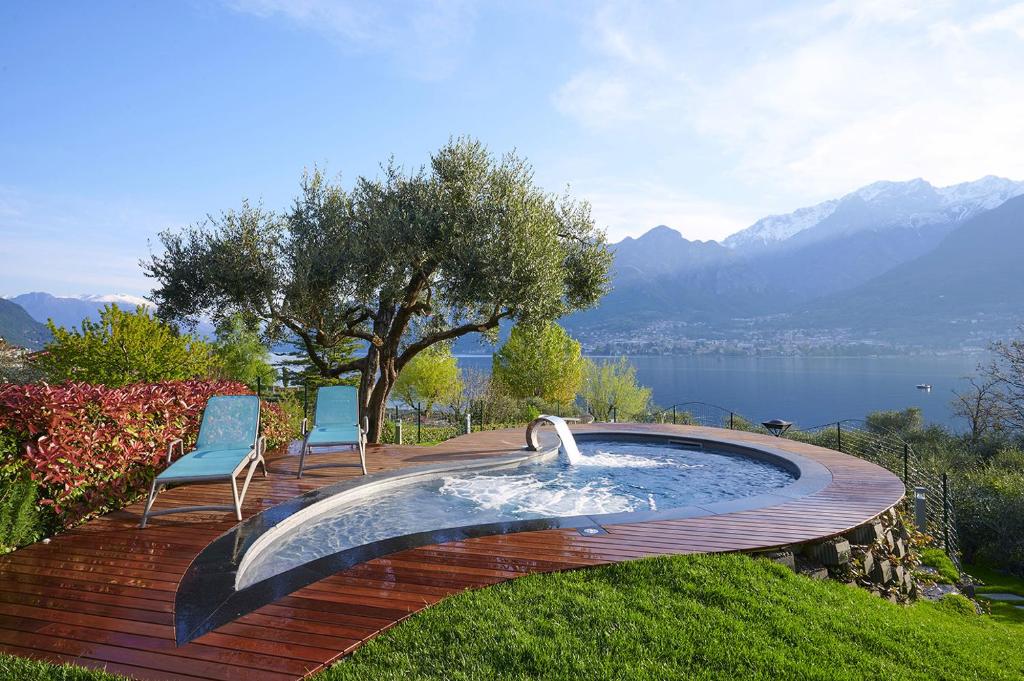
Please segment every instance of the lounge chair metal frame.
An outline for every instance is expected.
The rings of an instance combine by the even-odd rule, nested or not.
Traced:
[[[175,478],[169,481],[160,483],[158,475],[153,481],[140,524],[140,529],[144,529],[150,517],[180,513],[202,511],[234,511],[237,521],[242,521],[241,506],[257,467],[262,467],[264,478],[269,477],[264,456],[266,448],[266,438],[260,434],[256,439],[248,455],[244,457],[229,475],[219,474]],[[160,492],[170,488],[188,484],[220,482],[229,480],[232,489],[233,505],[206,505],[179,507],[154,511],[152,508],[157,496]],[[175,446],[179,451],[179,460],[185,456],[183,440],[175,439],[168,446],[167,462],[169,467],[172,462]],[[237,476],[248,467],[241,491],[239,491]]]
[[[302,430],[303,440],[298,469],[297,478],[301,478],[305,470],[333,467],[360,467],[364,476],[367,472],[365,454],[368,429],[368,419],[365,415],[360,423],[354,424],[358,429],[358,439],[354,441],[349,439],[334,441],[310,443],[309,439],[313,432],[309,427],[309,418],[304,418],[302,422]],[[314,448],[334,448],[340,446],[348,446],[356,448],[360,459],[359,463],[347,463],[329,462],[305,465],[306,454],[312,454]]]

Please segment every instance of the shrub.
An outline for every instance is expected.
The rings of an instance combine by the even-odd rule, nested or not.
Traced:
[[[110,386],[124,386],[139,382],[154,382],[190,379],[209,376],[214,369],[214,357],[210,345],[186,335],[180,335],[177,329],[158,320],[146,308],[139,306],[133,311],[125,311],[112,304],[102,309],[99,322],[84,319],[79,330],[57,327],[52,321],[48,324],[53,339],[36,362],[53,382],[79,381]]]
[[[37,504],[38,486],[30,477],[29,472],[24,462],[17,457],[17,441],[12,434],[0,431],[0,553],[6,552],[18,546],[33,542],[44,536],[46,530]]]
[[[187,447],[194,443],[207,398],[216,394],[250,394],[241,383],[218,381],[182,381],[151,384],[136,384],[115,388],[79,383],[0,386],[0,429],[10,432],[19,443],[13,462],[22,466],[30,481],[37,485],[38,502],[48,517],[43,523],[67,528],[94,514],[122,507],[145,491],[153,476],[166,465],[166,447],[172,439],[183,438]],[[263,429],[270,447],[279,446],[291,436],[287,416],[279,406],[269,405],[263,408]]]
[[[983,562],[1006,568],[1017,574],[1024,574],[1024,472],[990,464],[959,474],[952,488],[964,558],[968,563]]]

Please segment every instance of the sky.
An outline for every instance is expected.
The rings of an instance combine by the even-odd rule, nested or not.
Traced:
[[[389,157],[416,168],[453,135],[477,136],[496,154],[514,149],[533,163],[540,186],[586,199],[613,242],[665,223],[692,239],[720,239],[764,217],[834,198],[874,181],[924,178],[939,186],[995,175],[1024,178],[1024,2],[869,0],[813,3],[528,1],[182,0],[162,3],[92,0],[87,3],[41,2],[0,4],[0,296],[40,290],[62,295],[148,292],[151,286],[139,266],[159,231],[194,224],[249,199],[282,210],[296,194],[302,170],[317,165],[348,185],[359,175],[374,176]]]

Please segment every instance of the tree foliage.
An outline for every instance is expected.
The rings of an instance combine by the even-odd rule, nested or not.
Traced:
[[[264,386],[272,386],[276,380],[276,371],[270,363],[270,353],[257,332],[239,315],[233,315],[218,326],[216,339],[213,346],[216,359],[218,372],[226,379],[239,381],[252,388],[256,388],[258,380]]]
[[[642,414],[648,406],[651,398],[651,390],[638,384],[636,378],[636,368],[623,356],[620,360],[596,362],[586,359],[585,372],[581,397],[590,413],[599,421],[608,421],[614,409],[617,420],[630,420]]]
[[[511,396],[521,399],[535,397],[551,403],[567,403],[573,401],[583,380],[584,366],[580,343],[574,339],[558,324],[551,322],[532,327],[517,325],[512,329],[509,339],[494,356],[492,372],[494,378]]]
[[[115,303],[103,307],[98,323],[85,318],[80,329],[58,327],[51,321],[47,324],[54,338],[36,362],[52,382],[78,381],[115,387],[138,382],[154,382],[180,380],[209,376],[214,371],[215,363],[211,345],[187,335],[180,335],[175,328],[157,319],[142,305],[131,311],[122,310]]]
[[[460,370],[448,344],[440,343],[428,348],[418,354],[406,365],[395,384],[394,392],[404,403],[413,408],[421,408],[428,417],[437,404],[448,404],[457,401],[463,390]]]
[[[502,319],[543,322],[595,304],[606,291],[611,258],[603,231],[596,229],[587,204],[549,194],[535,184],[531,167],[513,153],[496,158],[478,141],[456,138],[440,149],[425,167],[407,172],[392,162],[383,167],[381,178],[359,178],[349,192],[316,171],[303,177],[300,193],[291,209],[279,215],[248,204],[184,231],[162,233],[163,252],[153,256],[145,266],[158,285],[153,294],[163,318],[192,319],[204,314],[220,320],[239,311],[263,322],[269,338],[294,334],[321,375],[334,378],[356,370],[360,375],[360,398],[370,422],[370,441],[378,441],[387,398],[400,372],[421,350],[470,333],[493,333]],[[353,339],[365,344],[361,356],[339,362],[328,353]]]

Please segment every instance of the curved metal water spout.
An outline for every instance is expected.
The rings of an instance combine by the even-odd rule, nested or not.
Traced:
[[[579,463],[582,458],[572,434],[566,421],[557,416],[547,415],[540,415],[528,424],[526,432],[527,448],[533,451],[539,451],[540,445],[536,431],[539,426],[549,424],[553,426],[561,441],[562,446],[571,464]]]

